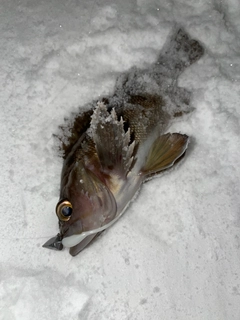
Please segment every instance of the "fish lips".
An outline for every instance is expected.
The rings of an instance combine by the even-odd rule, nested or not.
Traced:
[[[46,248],[59,251],[63,249],[62,238],[61,234],[59,233],[60,234],[56,234],[58,235],[48,240],[43,246],[45,248]]]
[[[60,224],[60,233],[59,233],[54,237],[50,238],[42,247],[50,249],[59,251],[63,249],[64,246],[63,246],[62,242],[63,238],[68,237],[74,234],[77,234],[82,232],[82,225],[80,221],[76,221],[76,222],[70,225],[64,225],[64,226]]]
[[[75,256],[80,252],[94,240],[101,232],[94,234],[92,234],[84,238],[81,242],[74,246],[69,248],[69,251],[72,256]],[[60,251],[62,250],[64,246],[63,246],[62,242],[63,236],[62,238],[61,234],[56,234],[58,235],[48,240],[43,246],[45,248]]]

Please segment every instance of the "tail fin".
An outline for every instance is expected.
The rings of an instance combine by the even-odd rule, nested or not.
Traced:
[[[168,71],[173,71],[176,77],[186,68],[198,60],[203,56],[204,50],[198,41],[191,39],[187,33],[183,29],[179,29],[174,31],[169,39],[162,49],[155,66],[165,66]],[[176,74],[177,71],[177,75]]]

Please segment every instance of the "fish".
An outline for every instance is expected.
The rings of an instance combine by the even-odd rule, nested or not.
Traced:
[[[143,69],[134,67],[118,77],[113,94],[92,102],[89,107],[75,115],[70,128],[62,126],[62,135],[59,139],[64,161],[61,175],[60,194],[56,209],[59,225],[59,233],[45,243],[43,247],[60,250],[66,247],[71,255],[75,256],[91,243],[97,236],[110,227],[121,217],[137,193],[144,182],[173,166],[177,162],[185,156],[189,142],[189,138],[186,134],[166,132],[169,124],[176,118],[192,111],[191,100],[191,92],[184,88],[179,87],[177,81],[179,76],[184,70],[202,57],[204,53],[203,47],[198,41],[193,39],[181,28],[175,28],[167,40],[160,53],[156,62]]]

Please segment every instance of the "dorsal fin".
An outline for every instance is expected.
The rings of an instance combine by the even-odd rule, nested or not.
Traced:
[[[59,127],[60,129],[60,134],[56,135],[55,135],[60,142],[60,149],[62,153],[63,158],[66,159],[69,154],[72,150],[73,146],[74,146],[81,136],[81,135],[85,133],[89,126],[91,120],[91,116],[94,110],[90,109],[89,110],[83,111],[82,111],[76,115],[77,114],[71,114],[73,115],[69,119],[65,119],[65,124]]]
[[[106,173],[113,172],[122,177],[126,177],[130,169],[134,159],[134,153],[135,141],[131,142],[130,139],[130,128],[128,128],[126,132],[124,129],[124,124],[122,116],[119,121],[114,108],[108,113],[107,108],[103,102],[99,102],[96,107],[92,116],[90,127],[89,134],[92,138],[95,144],[98,157],[102,167],[102,170]]]

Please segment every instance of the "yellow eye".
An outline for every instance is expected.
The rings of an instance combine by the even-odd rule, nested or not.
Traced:
[[[71,218],[72,212],[72,204],[67,200],[63,200],[58,203],[56,207],[56,213],[58,217],[61,221],[67,221]]]

